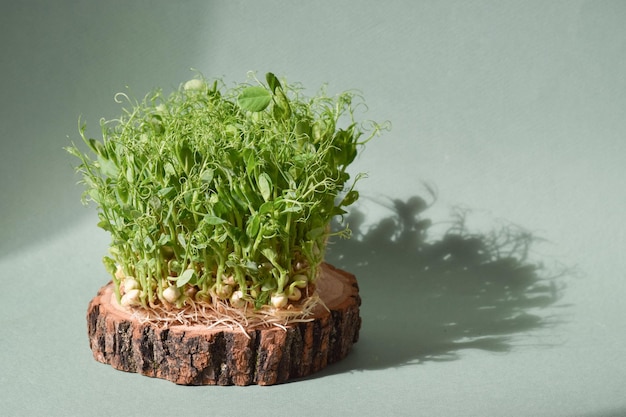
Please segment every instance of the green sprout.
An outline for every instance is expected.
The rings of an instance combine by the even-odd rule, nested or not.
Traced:
[[[85,186],[83,203],[93,202],[98,206],[99,227],[111,234],[110,255],[104,257],[104,263],[112,277],[118,302],[125,306],[179,309],[191,304],[224,302],[236,309],[271,307],[281,310],[311,295],[322,262],[332,219],[346,213],[345,208],[357,200],[358,192],[353,188],[360,175],[351,182],[347,167],[356,158],[358,148],[380,132],[383,126],[373,122],[367,125],[355,122],[354,111],[363,102],[356,93],[345,92],[330,98],[323,89],[313,98],[304,97],[300,85],[290,85],[268,72],[265,84],[255,79],[229,89],[219,80],[210,83],[202,76],[188,81],[167,97],[158,89],[138,102],[121,93],[115,99],[128,101],[119,120],[101,121],[102,141],[86,138],[84,124],[80,128],[80,135],[89,149],[86,154],[73,144],[67,151],[81,160],[77,169]],[[348,234],[347,229],[333,233]]]

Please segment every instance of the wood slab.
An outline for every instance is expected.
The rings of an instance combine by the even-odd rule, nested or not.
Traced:
[[[114,295],[112,282],[102,287],[95,298],[90,302],[87,315],[89,342],[95,359],[116,369],[168,380],[181,385],[272,385],[307,376],[345,357],[358,339],[361,320],[359,313],[360,300],[356,276],[327,264],[322,264],[320,275],[316,282],[319,295],[328,309],[324,309],[321,305],[316,307],[311,321],[290,324],[284,329],[275,326],[255,328],[249,330],[233,329],[225,326],[211,329],[201,325],[171,325],[166,328],[147,323],[142,323],[128,311],[119,306]]]

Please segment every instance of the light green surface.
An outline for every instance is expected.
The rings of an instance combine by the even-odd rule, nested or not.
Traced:
[[[624,163],[626,159],[626,3],[621,1],[551,1],[237,2],[55,2],[31,1],[0,6],[0,86],[3,94],[0,129],[0,268],[4,293],[0,308],[0,415],[103,415],[291,415],[566,416],[626,416],[625,305],[626,288]],[[233,82],[242,80],[248,70],[272,71],[312,88],[328,81],[330,91],[360,88],[369,104],[368,118],[392,121],[393,130],[368,146],[353,171],[367,171],[370,177],[360,184],[366,223],[375,226],[391,213],[376,202],[427,195],[423,181],[438,189],[438,202],[424,215],[440,222],[450,218],[450,207],[458,204],[487,215],[476,227],[487,232],[501,218],[524,227],[549,240],[532,254],[533,259],[577,268],[563,278],[562,299],[535,312],[501,292],[475,293],[481,276],[462,285],[457,281],[435,281],[417,270],[416,260],[388,241],[336,243],[331,259],[357,273],[361,284],[363,326],[360,339],[349,358],[306,380],[273,387],[181,387],[168,382],[120,372],[94,361],[87,344],[85,314],[88,301],[108,279],[100,262],[109,238],[97,229],[95,212],[81,207],[71,158],[60,149],[77,136],[77,119],[81,114],[93,136],[98,134],[98,118],[117,115],[113,95],[127,86],[139,97],[155,86],[171,89],[192,76],[191,66],[209,77],[222,76]],[[526,314],[509,321],[502,318],[513,311]],[[29,279],[33,288],[21,287]]]

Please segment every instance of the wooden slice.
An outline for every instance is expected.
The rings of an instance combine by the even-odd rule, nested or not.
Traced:
[[[115,298],[112,282],[102,288],[89,305],[87,316],[89,341],[95,359],[116,369],[168,380],[181,385],[273,385],[312,374],[345,357],[358,339],[361,320],[359,313],[360,299],[355,276],[328,264],[322,264],[320,275],[316,283],[320,297],[328,308],[316,307],[312,321],[290,324],[284,329],[274,326],[257,328],[244,331],[227,327],[209,329],[201,325],[172,325],[166,328],[147,323],[142,323],[128,311],[120,307]]]

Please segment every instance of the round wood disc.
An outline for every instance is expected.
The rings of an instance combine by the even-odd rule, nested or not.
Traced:
[[[360,300],[356,276],[327,264],[322,264],[320,275],[316,282],[318,294],[328,309],[324,309],[321,305],[316,307],[311,321],[290,324],[284,329],[276,326],[258,327],[249,330],[235,329],[226,326],[209,328],[201,325],[172,325],[164,327],[142,322],[128,311],[120,307],[115,298],[112,282],[102,288],[90,303],[87,315],[89,342],[95,359],[116,369],[169,380],[177,384],[190,385],[272,385],[307,376],[346,356],[358,338],[361,321],[359,313]]]

